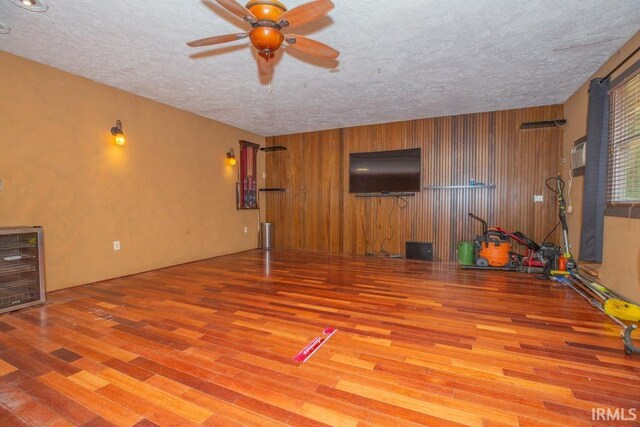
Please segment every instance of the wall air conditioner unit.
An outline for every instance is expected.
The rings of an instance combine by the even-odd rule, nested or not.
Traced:
[[[577,169],[585,166],[586,162],[586,141],[575,145],[571,152],[571,159],[572,171]]]

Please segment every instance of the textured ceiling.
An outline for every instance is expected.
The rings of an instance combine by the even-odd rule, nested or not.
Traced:
[[[237,32],[244,23],[215,4],[200,0],[110,1],[47,0],[50,9],[44,13],[36,13],[17,7],[9,0],[0,0],[0,22],[12,27],[9,34],[0,34],[1,50],[266,136],[437,116],[562,103],[640,28],[640,5],[638,0],[550,0],[528,1],[504,0],[404,0],[386,3],[379,0],[334,0],[336,7],[326,18],[295,30],[342,51],[338,64],[323,63],[287,49],[276,62],[271,89],[259,79],[253,54],[246,39],[211,49],[186,47],[185,42],[209,36]],[[306,0],[282,0],[289,8],[302,4]]]

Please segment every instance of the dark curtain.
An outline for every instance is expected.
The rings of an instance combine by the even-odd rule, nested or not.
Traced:
[[[586,159],[584,182],[583,213],[580,247],[580,261],[602,263],[603,247],[604,216],[606,205],[606,192],[609,114],[609,93],[610,81],[607,77],[603,82],[600,78],[590,81],[587,127],[587,136]]]

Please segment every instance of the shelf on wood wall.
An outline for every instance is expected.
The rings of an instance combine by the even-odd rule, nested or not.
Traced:
[[[448,189],[473,189],[490,188],[494,188],[497,186],[494,184],[483,184],[479,185],[454,185],[432,186],[428,186],[424,187],[425,190]]]
[[[288,149],[284,146],[266,146],[268,147],[263,147],[259,149],[262,151],[268,152],[283,151]],[[272,187],[268,188],[264,188],[257,190],[260,192],[286,192],[287,190],[286,188],[276,187],[270,188]]]
[[[415,196],[415,192],[404,192],[400,193],[354,193],[355,197],[411,197]]]

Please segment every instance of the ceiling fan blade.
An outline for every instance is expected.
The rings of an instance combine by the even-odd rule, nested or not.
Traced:
[[[290,27],[302,25],[312,21],[326,14],[335,7],[331,0],[315,0],[296,7],[286,12],[280,16],[279,26],[284,27],[288,26]]]
[[[251,24],[257,22],[257,18],[250,11],[240,4],[234,0],[216,0],[220,5],[233,14],[250,23]]]
[[[235,34],[232,34],[210,37],[193,41],[187,43],[188,46],[193,47],[207,46],[229,42],[242,39],[247,37],[249,33],[239,33]]]
[[[291,47],[295,48],[304,53],[315,56],[331,59],[336,59],[340,54],[340,52],[322,43],[302,36],[291,34],[285,35],[285,40]]]

